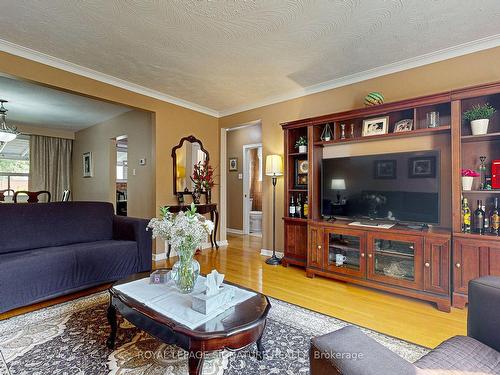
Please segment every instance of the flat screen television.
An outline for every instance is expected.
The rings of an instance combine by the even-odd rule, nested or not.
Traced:
[[[333,158],[322,159],[322,181],[321,208],[323,217],[347,218],[365,221],[371,220],[415,224],[440,224],[440,156],[438,151],[420,151],[418,152],[395,153],[379,155]]]

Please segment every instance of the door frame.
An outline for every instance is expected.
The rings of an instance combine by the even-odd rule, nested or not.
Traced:
[[[261,148],[262,151],[262,143],[255,143],[253,144],[249,144],[243,145],[243,191],[242,195],[243,203],[243,234],[250,235],[249,226],[249,217],[251,208],[249,206],[249,199],[246,197],[249,196],[249,190],[250,188],[248,179],[249,171],[249,161],[247,155],[247,153],[250,149]],[[262,169],[262,163],[261,166]]]

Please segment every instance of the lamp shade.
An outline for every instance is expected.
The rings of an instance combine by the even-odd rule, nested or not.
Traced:
[[[346,188],[345,180],[343,179],[332,179],[331,182],[331,189],[334,190],[345,190]]]
[[[280,155],[268,155],[266,158],[266,175],[269,176],[282,176],[283,174],[283,166],[282,159]]]

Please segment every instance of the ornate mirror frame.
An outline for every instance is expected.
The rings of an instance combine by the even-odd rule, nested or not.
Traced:
[[[185,141],[192,143],[199,143],[201,151],[205,153],[206,157],[206,161],[209,161],[209,153],[204,147],[202,141],[198,139],[192,135],[186,137],[182,137],[178,145],[172,148],[171,154],[173,162],[173,192],[175,196],[179,193],[186,194],[192,194],[192,191],[187,192],[185,191],[177,191],[177,161],[176,150],[182,147]]]

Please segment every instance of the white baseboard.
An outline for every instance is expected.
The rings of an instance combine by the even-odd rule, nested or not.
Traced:
[[[261,249],[261,250],[260,254],[264,256],[268,256],[268,257],[272,256],[273,252],[272,250],[265,249]],[[276,251],[276,256],[281,258],[284,255],[283,252]]]
[[[152,254],[152,258],[154,262],[155,262],[168,259],[167,258],[167,251],[163,250],[161,252],[155,253]],[[222,240],[224,241],[217,241],[217,244],[219,247],[228,246],[228,241],[226,240]],[[202,244],[201,248],[202,250],[207,249],[212,247],[210,242],[209,242]],[[174,249],[172,249],[170,254],[170,258],[177,256],[177,254]],[[165,246],[168,247],[168,245]]]
[[[243,230],[230,228],[226,228],[226,232],[229,233],[236,234],[240,234],[240,235],[244,234]]]
[[[152,260],[155,262],[163,260],[167,259],[166,258],[166,252],[164,252],[160,253],[152,254]]]

